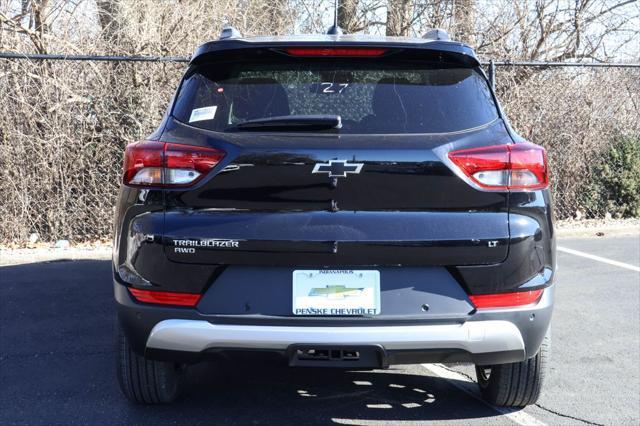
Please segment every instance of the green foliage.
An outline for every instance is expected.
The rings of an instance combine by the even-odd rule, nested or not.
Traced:
[[[592,178],[588,190],[585,195],[584,204],[590,216],[603,217],[608,213],[613,217],[621,218],[640,217],[640,136],[624,137],[616,138],[598,162],[592,168]]]

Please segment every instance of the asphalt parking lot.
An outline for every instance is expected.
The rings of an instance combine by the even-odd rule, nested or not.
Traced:
[[[116,383],[113,338],[114,319],[109,261],[103,260],[46,262],[0,267],[0,424],[322,424],[498,424],[595,424],[636,425],[640,423],[640,296],[640,237],[636,236],[562,239],[557,243],[566,251],[558,251],[557,298],[552,329],[553,347],[548,378],[540,404],[518,411],[503,411],[478,401],[470,366],[400,366],[385,370],[359,372],[319,369],[289,369],[278,359],[245,358],[198,365],[191,369],[186,378],[190,385],[183,399],[173,406],[145,407],[130,405],[121,395]],[[606,258],[589,258],[570,250]]]

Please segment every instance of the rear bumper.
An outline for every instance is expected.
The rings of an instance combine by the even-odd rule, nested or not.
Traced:
[[[541,299],[536,305],[514,308],[477,311],[463,317],[423,321],[408,317],[398,317],[394,319],[338,318],[289,318],[281,319],[250,315],[246,317],[204,315],[193,309],[165,307],[141,304],[132,300],[124,286],[115,284],[120,325],[136,351],[150,358],[191,363],[222,353],[241,351],[265,351],[289,354],[300,346],[344,349],[349,347],[372,348],[379,354],[379,366],[433,362],[471,362],[482,365],[518,362],[535,355],[549,327],[553,306],[555,286],[547,287]]]
[[[152,329],[146,344],[147,349],[177,351],[199,353],[211,350],[259,350],[288,351],[292,347],[303,346],[316,347],[377,347],[384,355],[402,353],[438,351],[462,352],[480,358],[485,354],[504,353],[509,359],[518,360],[525,358],[525,345],[520,331],[513,323],[506,321],[471,321],[460,324],[418,325],[408,326],[333,327],[267,326],[214,324],[198,320],[163,320]]]

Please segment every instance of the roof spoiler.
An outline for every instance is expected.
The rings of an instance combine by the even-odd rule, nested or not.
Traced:
[[[211,60],[218,60],[222,58],[237,60],[248,60],[252,58],[254,52],[260,52],[261,57],[265,59],[264,52],[270,52],[274,54],[284,54],[284,50],[288,48],[306,48],[331,47],[358,48],[380,48],[390,50],[397,49],[408,55],[413,52],[415,58],[420,56],[420,51],[436,55],[438,61],[459,63],[466,67],[478,67],[480,63],[472,48],[463,43],[452,42],[444,39],[446,32],[442,30],[427,33],[422,39],[411,39],[395,38],[378,40],[374,38],[370,40],[361,37],[347,36],[336,37],[328,35],[308,36],[245,38],[233,27],[225,27],[219,40],[206,43],[198,47],[191,58],[190,65],[196,65]]]

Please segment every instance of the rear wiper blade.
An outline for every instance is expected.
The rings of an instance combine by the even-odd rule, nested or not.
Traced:
[[[342,121],[340,115],[292,115],[288,116],[278,116],[251,120],[239,123],[224,130],[231,131],[235,130],[246,131],[271,130],[272,131],[308,131],[315,130],[338,129],[342,128]]]

